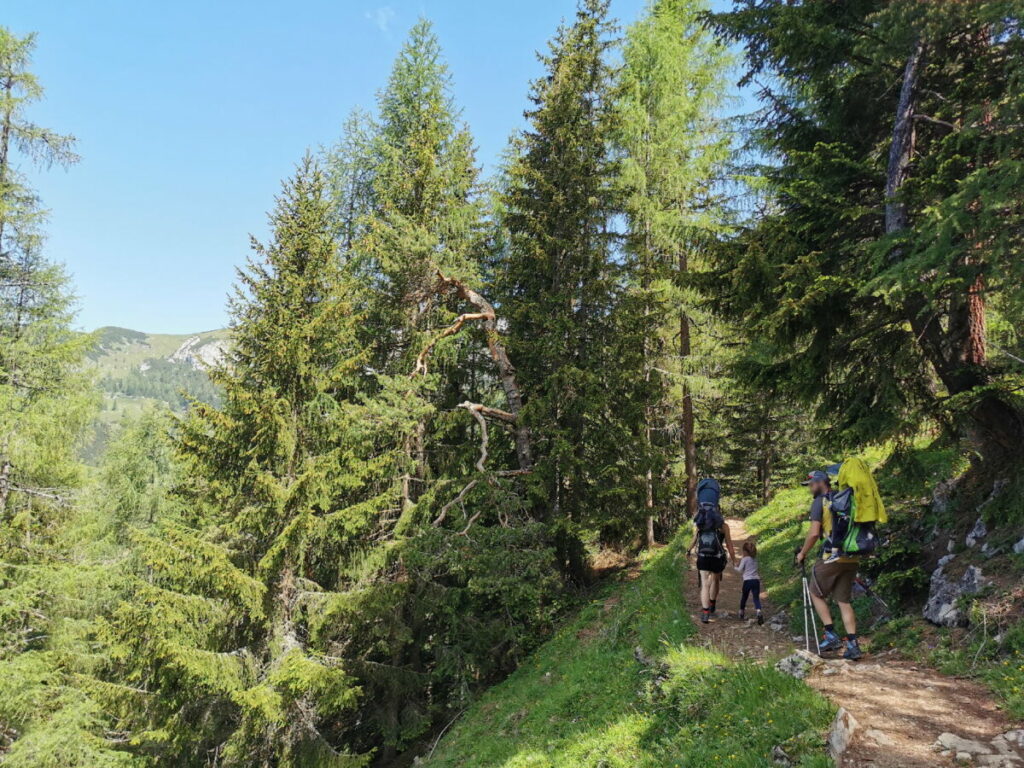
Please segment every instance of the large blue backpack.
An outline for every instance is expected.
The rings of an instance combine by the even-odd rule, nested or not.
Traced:
[[[721,539],[721,531],[724,525],[724,519],[720,507],[721,487],[715,478],[706,478],[699,482],[697,488],[697,511],[694,521],[697,531],[698,538],[697,551],[699,557],[721,557],[725,554]]]

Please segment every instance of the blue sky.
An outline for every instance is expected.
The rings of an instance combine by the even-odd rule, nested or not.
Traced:
[[[38,32],[34,69],[46,89],[45,101],[34,106],[30,118],[44,126],[76,135],[82,162],[70,169],[30,174],[50,212],[48,255],[67,265],[79,298],[81,328],[118,325],[150,332],[182,333],[220,327],[226,323],[225,298],[248,251],[248,234],[265,235],[265,215],[280,184],[306,149],[333,142],[346,115],[355,105],[370,108],[409,27],[422,15],[432,20],[450,65],[457,100],[477,142],[481,162],[492,166],[513,130],[521,126],[528,82],[541,72],[536,57],[563,18],[574,13],[575,0],[401,0],[363,3],[350,0],[295,0],[291,2],[179,0],[170,4],[133,0],[5,0],[0,22],[18,34]],[[612,0],[612,14],[625,23],[638,17],[645,0]]]

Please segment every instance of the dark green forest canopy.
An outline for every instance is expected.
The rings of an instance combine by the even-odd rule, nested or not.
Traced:
[[[768,186],[762,216],[745,227],[720,259],[721,300],[763,340],[753,376],[781,380],[799,396],[819,401],[820,412],[850,444],[917,431],[922,412],[964,430],[982,455],[1003,459],[1024,436],[1018,391],[1021,369],[1012,351],[1019,350],[1020,284],[1021,146],[1015,139],[1022,118],[1020,8],[1013,2],[889,2],[813,3],[757,2],[713,18],[719,29],[746,49],[747,81],[758,86],[765,105],[751,137],[769,164],[757,169]]]

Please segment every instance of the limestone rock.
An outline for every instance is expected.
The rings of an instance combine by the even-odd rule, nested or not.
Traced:
[[[827,741],[829,750],[833,757],[837,758],[845,753],[850,744],[857,729],[858,724],[854,717],[846,710],[840,707],[836,714],[829,732]]]
[[[820,657],[805,650],[801,649],[782,659],[776,665],[776,669],[784,673],[799,679],[803,679],[815,668],[824,663]]]
[[[869,729],[865,731],[865,736],[879,746],[884,747],[889,747],[895,744],[894,740],[886,733],[877,729]]]
[[[967,535],[965,539],[965,545],[968,547],[975,547],[981,540],[987,536],[988,530],[983,518],[978,517],[972,529]]]
[[[977,765],[986,768],[1021,768],[1024,764],[1024,759],[1016,755],[1011,754],[1007,755],[1001,754],[983,754],[973,756],[973,762]]]
[[[954,581],[947,576],[944,570],[946,564],[940,564],[931,575],[928,599],[922,613],[924,618],[936,625],[948,627],[965,626],[968,622],[968,616],[957,604],[961,597],[973,595],[981,591],[985,583],[981,569],[975,566],[969,566],[958,581]]]
[[[992,748],[988,745],[979,741],[965,738],[949,732],[945,732],[940,735],[935,743],[935,748],[940,749],[949,750],[958,755],[962,753],[967,753],[968,755],[983,754],[988,754],[992,752]]]
[[[1024,729],[1015,729],[1002,734],[1002,738],[1015,747],[1024,749]]]

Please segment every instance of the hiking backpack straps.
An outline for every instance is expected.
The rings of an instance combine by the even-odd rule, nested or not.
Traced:
[[[698,535],[697,550],[699,557],[723,557],[725,552],[722,542],[722,529],[725,521],[720,508],[721,489],[717,481],[713,478],[706,478],[697,485],[697,512],[694,521]]]

